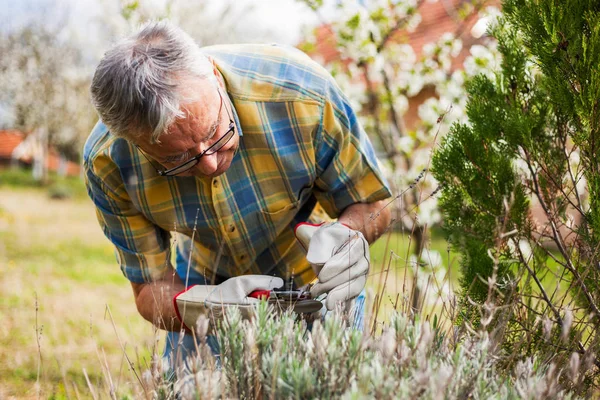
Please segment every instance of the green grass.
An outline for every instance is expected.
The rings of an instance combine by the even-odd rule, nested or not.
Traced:
[[[32,173],[31,169],[27,168],[22,168],[11,167],[0,170],[0,188],[7,189],[30,188],[36,188],[50,196],[55,195],[63,195],[68,198],[84,199],[87,198],[87,193],[81,177],[66,176],[61,176],[53,172],[49,172],[47,182],[43,183],[35,180]]]
[[[423,314],[428,315],[439,314],[443,306],[443,299],[437,292],[454,292],[459,286],[459,255],[451,251],[446,242],[439,231],[432,231],[424,244],[419,262],[420,268],[416,269],[413,264],[417,254],[416,245],[407,234],[396,232],[387,233],[371,246],[370,251],[372,261],[370,276],[367,286],[375,293],[383,291],[384,299],[382,306],[378,314],[378,320],[388,321],[394,310],[400,309],[407,310],[408,297],[411,293],[415,278],[420,278],[426,290],[427,299],[424,303]],[[440,259],[440,264],[431,268],[432,259],[428,254],[438,252]],[[420,276],[415,276],[417,272]]]
[[[43,185],[39,182],[35,180],[30,169],[14,167],[8,167],[0,170],[0,187],[42,187]]]
[[[91,245],[82,242],[76,239],[50,246],[39,246],[33,251],[15,245],[12,237],[5,233],[0,233],[0,240],[4,241],[7,248],[6,254],[9,264],[19,260],[19,264],[34,276],[39,276],[47,271],[49,264],[57,267],[53,272],[54,278],[63,279],[66,286],[71,280],[81,284],[118,285],[127,283],[116,263],[112,247],[105,244]],[[59,266],[68,266],[63,269]]]
[[[417,253],[416,244],[407,234],[398,232],[391,232],[384,235],[370,247],[371,258],[374,263],[389,262],[391,252],[395,253],[394,254],[392,266],[394,265],[398,268],[403,268],[407,265],[411,255]],[[424,245],[424,249],[436,251],[441,255],[443,266],[457,269],[458,255],[450,250],[447,243],[439,231],[433,231],[431,236]],[[423,255],[427,255],[424,251]]]

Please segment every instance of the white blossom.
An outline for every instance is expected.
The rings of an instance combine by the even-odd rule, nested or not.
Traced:
[[[465,60],[463,65],[464,69],[468,76],[474,76],[482,73],[492,79],[494,78],[494,71],[499,69],[500,65],[499,53],[491,46],[484,46],[477,44],[470,47],[470,55]]]
[[[437,205],[437,201],[435,197],[431,197],[419,203],[418,212],[418,216],[420,223],[429,226],[433,226],[441,221],[441,214],[438,209]]]
[[[409,104],[407,97],[402,95],[399,95],[394,98],[393,104],[397,113],[404,113],[408,110]]]
[[[403,136],[397,140],[396,145],[397,149],[401,152],[407,154],[411,154],[414,146],[415,141],[414,140],[411,136]]]

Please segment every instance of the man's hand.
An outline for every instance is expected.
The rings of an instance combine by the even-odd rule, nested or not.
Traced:
[[[328,310],[332,310],[338,302],[352,299],[358,296],[365,286],[370,264],[369,244],[361,232],[351,229],[340,223],[327,223],[319,226],[302,223],[296,226],[296,236],[307,250],[307,260],[312,266],[320,281],[311,288],[311,296],[316,297],[323,293],[327,293],[326,306]]]
[[[185,286],[174,269],[169,266],[162,277],[150,282],[138,283],[131,282],[138,311],[143,318],[152,323],[159,328],[171,331],[180,331],[181,325],[176,315],[176,312],[173,306],[173,296],[185,289]]]
[[[248,297],[250,293],[256,290],[270,290],[282,287],[284,283],[282,278],[263,275],[243,275],[245,276],[233,277],[218,285],[195,285],[174,296],[173,301],[179,320],[189,329],[195,328],[199,315],[206,315],[211,321],[222,318],[224,312],[227,307],[238,306],[244,318],[249,318],[253,313],[253,305],[260,300]]]
[[[204,300],[213,307],[218,304],[222,312],[225,304],[245,304],[245,298],[247,294],[259,289],[270,289],[283,286],[283,281],[279,278],[267,276],[259,276],[257,280],[251,275],[232,278],[219,285],[199,285],[193,286],[187,290],[175,270],[169,267],[162,278],[151,282],[143,283],[132,283],[136,304],[140,315],[161,329],[172,331],[178,331],[182,328],[181,315],[185,316],[185,324],[190,323],[190,327],[194,327],[200,312],[197,305],[187,306],[186,312],[182,314],[183,308],[179,308],[176,300],[179,296],[183,296],[180,300],[190,298],[194,301],[200,301],[204,306]],[[249,298],[248,303],[256,302],[256,299]],[[196,316],[191,315],[196,309]]]

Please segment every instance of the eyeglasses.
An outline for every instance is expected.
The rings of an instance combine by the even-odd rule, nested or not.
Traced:
[[[178,166],[169,169],[157,168],[156,166],[140,147],[136,145],[136,146],[141,153],[157,171],[158,175],[163,176],[175,176],[191,169],[198,164],[201,158],[205,155],[211,155],[222,149],[231,139],[234,135],[235,131],[235,125],[227,107],[226,110],[229,120],[229,127],[225,134],[209,147],[197,155],[191,158]],[[223,106],[223,100],[220,89],[218,92],[220,98],[219,117]]]

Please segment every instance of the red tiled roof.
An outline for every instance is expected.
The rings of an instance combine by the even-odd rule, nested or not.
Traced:
[[[12,153],[17,146],[24,140],[25,136],[22,132],[15,130],[0,130],[0,159],[11,159]]]
[[[21,131],[15,130],[0,130],[0,161],[4,160],[7,161],[12,159],[13,152],[17,146],[23,142],[27,135]],[[58,171],[60,164],[60,155],[52,148],[50,148],[46,162],[48,170],[53,171]],[[67,161],[66,170],[67,175],[76,176],[80,174],[80,167],[78,164],[71,161]],[[32,164],[31,156],[25,156],[19,160],[27,164]]]

